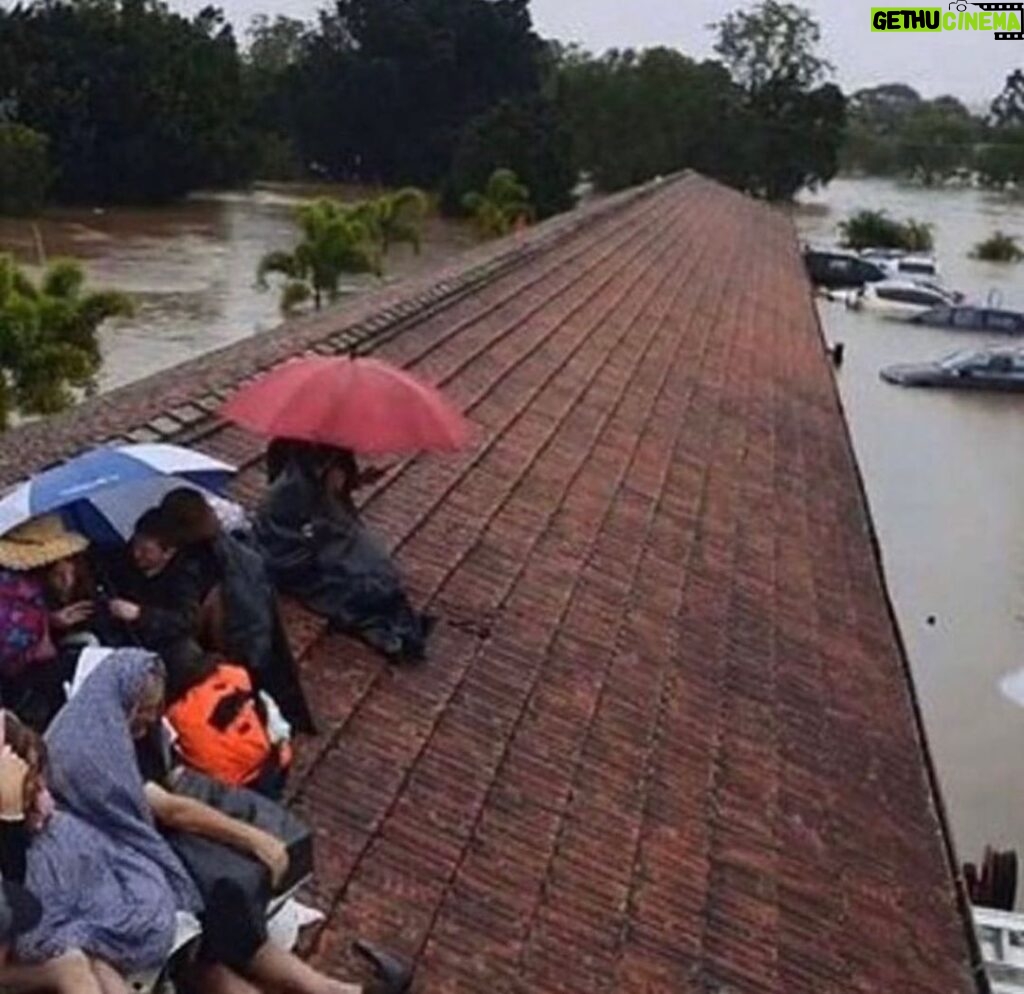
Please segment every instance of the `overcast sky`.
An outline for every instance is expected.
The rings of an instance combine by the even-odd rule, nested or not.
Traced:
[[[989,32],[959,32],[895,36],[870,32],[870,0],[803,0],[823,24],[825,53],[836,66],[838,80],[846,90],[891,81],[905,81],[930,96],[953,92],[973,105],[987,105],[1012,69],[1024,66],[1024,42],[995,41]],[[531,0],[536,26],[543,35],[581,43],[595,52],[614,47],[674,46],[693,56],[710,56],[712,35],[704,26],[743,4],[733,0]],[[255,13],[284,13],[306,19],[321,5],[317,0],[220,0],[232,20],[240,27]],[[207,0],[170,0],[172,6],[198,10]]]

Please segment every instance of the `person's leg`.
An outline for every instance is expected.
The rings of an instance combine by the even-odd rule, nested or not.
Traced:
[[[288,992],[292,994],[362,994],[364,988],[359,984],[344,983],[329,978],[315,970],[293,954],[267,941],[259,950],[250,963],[247,971],[252,981],[262,989]]]
[[[72,952],[41,964],[6,964],[0,967],[0,986],[17,994],[40,991],[47,991],[56,994],[105,994],[88,958],[80,952]]]
[[[104,994],[130,994],[130,987],[120,973],[113,967],[101,960],[96,959],[92,961],[92,968]]]
[[[212,964],[197,964],[189,977],[189,989],[194,991],[198,994],[260,994],[259,989],[225,966]]]

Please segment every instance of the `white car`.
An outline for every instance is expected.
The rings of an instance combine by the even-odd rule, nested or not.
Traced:
[[[867,285],[861,289],[844,295],[843,299],[849,309],[869,311],[894,319],[909,319],[939,306],[952,306],[960,301],[961,296],[936,284],[922,281],[893,279]]]
[[[892,278],[908,277],[913,278],[938,279],[940,275],[938,263],[934,256],[923,254],[909,254],[897,250],[869,249],[861,252],[861,258],[871,262],[886,270]]]

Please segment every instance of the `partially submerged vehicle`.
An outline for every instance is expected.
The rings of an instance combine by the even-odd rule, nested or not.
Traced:
[[[940,277],[938,262],[934,256],[923,254],[907,253],[900,250],[878,249],[868,249],[861,252],[861,258],[883,268],[891,278],[909,277],[936,280]]]
[[[958,351],[937,362],[929,363],[893,365],[882,370],[881,377],[888,382],[903,386],[936,387],[1019,392],[1024,390],[1024,349],[1012,349],[1004,347],[969,351]]]
[[[867,283],[885,280],[889,274],[882,264],[863,258],[856,253],[839,249],[824,249],[804,247],[804,260],[810,279],[816,286],[829,290],[857,289]]]
[[[1024,994],[1024,915],[976,906],[972,910],[975,928],[984,965],[990,984],[992,994]]]
[[[911,323],[945,329],[1013,335],[1024,334],[1024,312],[1010,310],[998,307],[959,304],[954,306],[943,305],[913,316],[909,319]]]
[[[962,302],[962,295],[931,282],[916,280],[886,280],[881,282],[869,284],[856,291],[846,293],[842,298],[850,309],[871,311],[890,318],[907,320],[940,307],[952,307]]]

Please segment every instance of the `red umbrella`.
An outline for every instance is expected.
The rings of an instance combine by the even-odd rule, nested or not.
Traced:
[[[240,389],[222,408],[224,418],[266,437],[310,441],[349,449],[363,456],[409,454],[425,451],[454,451],[468,444],[471,428],[463,416],[449,404],[437,389],[384,362],[369,358],[315,357],[287,361],[251,384]]]

